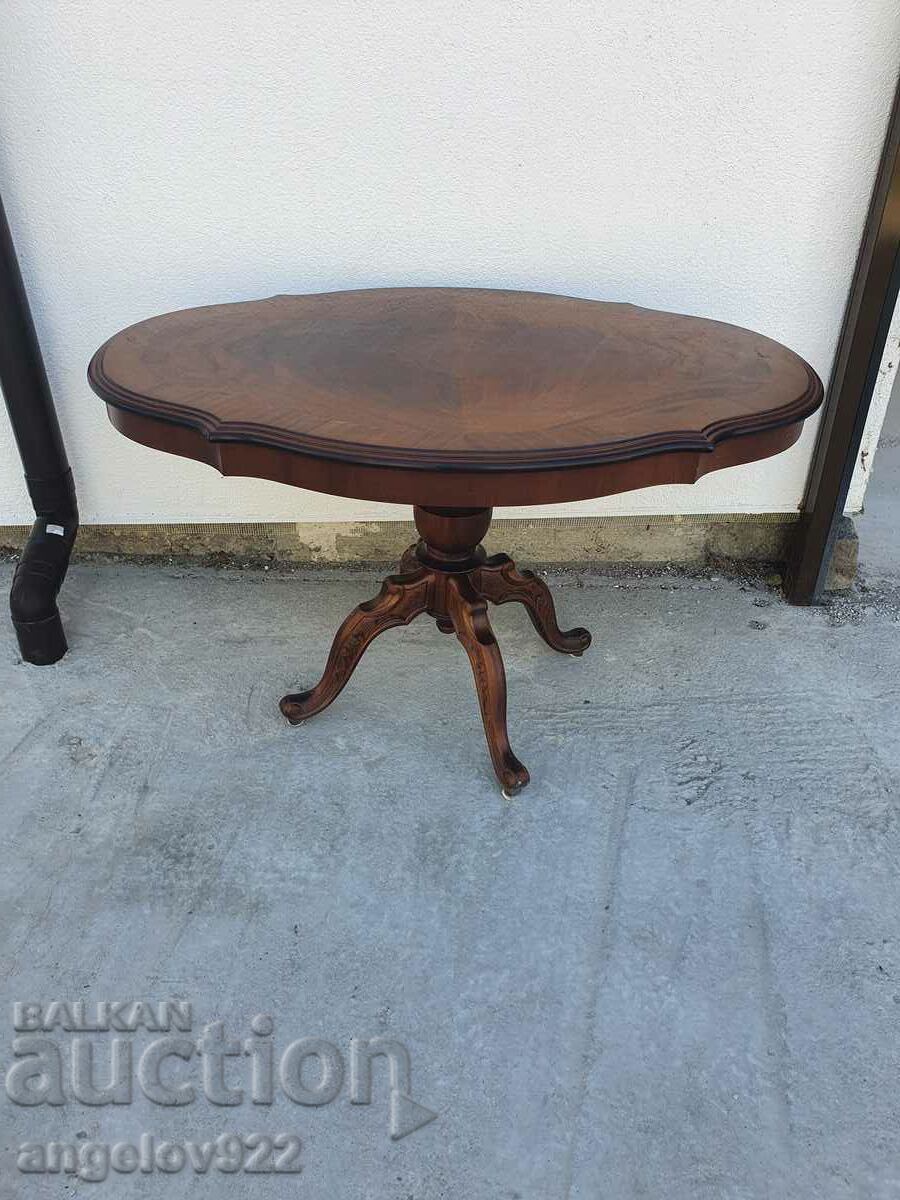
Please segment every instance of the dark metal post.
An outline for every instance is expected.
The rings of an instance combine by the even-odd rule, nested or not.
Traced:
[[[797,605],[819,602],[830,562],[836,527],[844,509],[900,285],[900,89],[898,85],[841,332],[789,568],[786,591],[788,599]]]
[[[65,575],[78,526],[78,514],[73,480],[4,209],[0,199],[0,383],[25,472],[26,481],[37,518],[15,573],[10,596],[10,609],[22,656],[27,662],[43,665],[55,662],[66,653],[67,644],[55,599]]]

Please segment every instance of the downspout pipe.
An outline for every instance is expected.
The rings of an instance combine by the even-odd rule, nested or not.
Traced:
[[[23,660],[36,665],[50,665],[63,657],[68,647],[57,605],[57,596],[65,576],[78,527],[78,513],[74,485],[3,204],[0,197],[0,383],[24,469],[27,488],[37,517],[15,572],[10,595],[10,611]]]

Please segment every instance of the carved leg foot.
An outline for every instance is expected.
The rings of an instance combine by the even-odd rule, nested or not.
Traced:
[[[407,624],[428,608],[431,573],[421,566],[412,573],[390,576],[386,579],[376,599],[361,604],[348,615],[335,636],[323,676],[315,687],[302,693],[285,695],[280,702],[281,711],[291,724],[296,724],[322,711],[336,698],[348,681],[368,645],[381,633],[390,628]]]
[[[511,796],[529,782],[529,772],[512,752],[508,737],[506,717],[506,679],[501,655],[487,616],[487,606],[465,575],[447,578],[445,599],[448,617],[471,662],[489,751],[496,774],[505,793]]]
[[[552,649],[579,657],[591,644],[591,634],[581,627],[563,632],[558,626],[552,594],[546,584],[531,571],[519,571],[512,560],[505,553],[489,557],[477,573],[475,585],[481,594],[496,604],[518,601],[525,606],[536,631]]]

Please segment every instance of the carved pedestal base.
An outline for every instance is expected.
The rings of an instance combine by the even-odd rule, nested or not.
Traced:
[[[442,632],[454,632],[470,658],[492,764],[505,794],[511,795],[528,784],[529,773],[510,748],[506,719],[506,681],[502,658],[487,615],[487,600],[497,604],[518,601],[525,606],[536,630],[550,647],[564,653],[581,656],[592,640],[586,629],[578,628],[565,632],[559,629],[551,594],[545,583],[530,571],[518,571],[510,557],[502,554],[487,557],[480,543],[490,525],[491,509],[415,508],[415,519],[421,540],[403,554],[399,574],[387,576],[377,597],[354,608],[336,633],[323,677],[312,690],[283,697],[279,707],[290,723],[296,724],[326,709],[345,686],[368,645],[384,630],[409,623],[423,612],[433,617]]]

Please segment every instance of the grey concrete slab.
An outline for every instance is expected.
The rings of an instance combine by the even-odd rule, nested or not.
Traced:
[[[900,1021],[899,740],[895,715],[900,646],[895,605],[859,605],[853,621],[832,610],[791,609],[761,585],[706,576],[558,577],[554,583],[563,620],[591,627],[596,643],[581,661],[549,652],[514,605],[493,613],[509,673],[511,738],[534,781],[517,800],[502,799],[489,767],[465,654],[427,620],[382,636],[331,710],[292,730],[276,710],[281,693],[318,677],[335,625],[377,582],[370,572],[273,573],[75,564],[63,596],[71,653],[52,669],[21,664],[8,629],[0,645],[2,793],[5,1068],[13,1066],[11,1003],[183,998],[193,1003],[192,1039],[218,1019],[231,1037],[253,1043],[253,1015],[272,1014],[276,1062],[294,1039],[320,1038],[336,1046],[346,1072],[333,1101],[298,1105],[276,1087],[274,1104],[253,1104],[248,1057],[226,1059],[227,1081],[246,1090],[242,1103],[224,1107],[205,1098],[199,1059],[168,1059],[163,1080],[191,1079],[197,1097],[181,1107],[152,1104],[135,1080],[131,1104],[88,1106],[73,1099],[69,1054],[76,1039],[93,1043],[102,1084],[115,1036],[133,1045],[134,1061],[161,1033],[46,1033],[64,1055],[63,1104],[21,1105],[4,1096],[3,1196],[281,1196],[504,1200],[895,1197],[900,1194],[898,1025]],[[21,1142],[140,1143],[141,1136],[202,1143],[225,1132],[299,1135],[302,1175],[244,1174],[221,1183],[218,1168],[114,1172],[104,1184],[16,1169]],[[412,1058],[411,1081],[398,1080],[394,1131],[422,1116],[399,1093],[439,1114],[433,1121],[392,1141],[387,1060],[375,1060],[371,1104],[351,1104],[351,1038],[399,1040]],[[311,1059],[302,1080],[308,1089],[320,1078]]]

